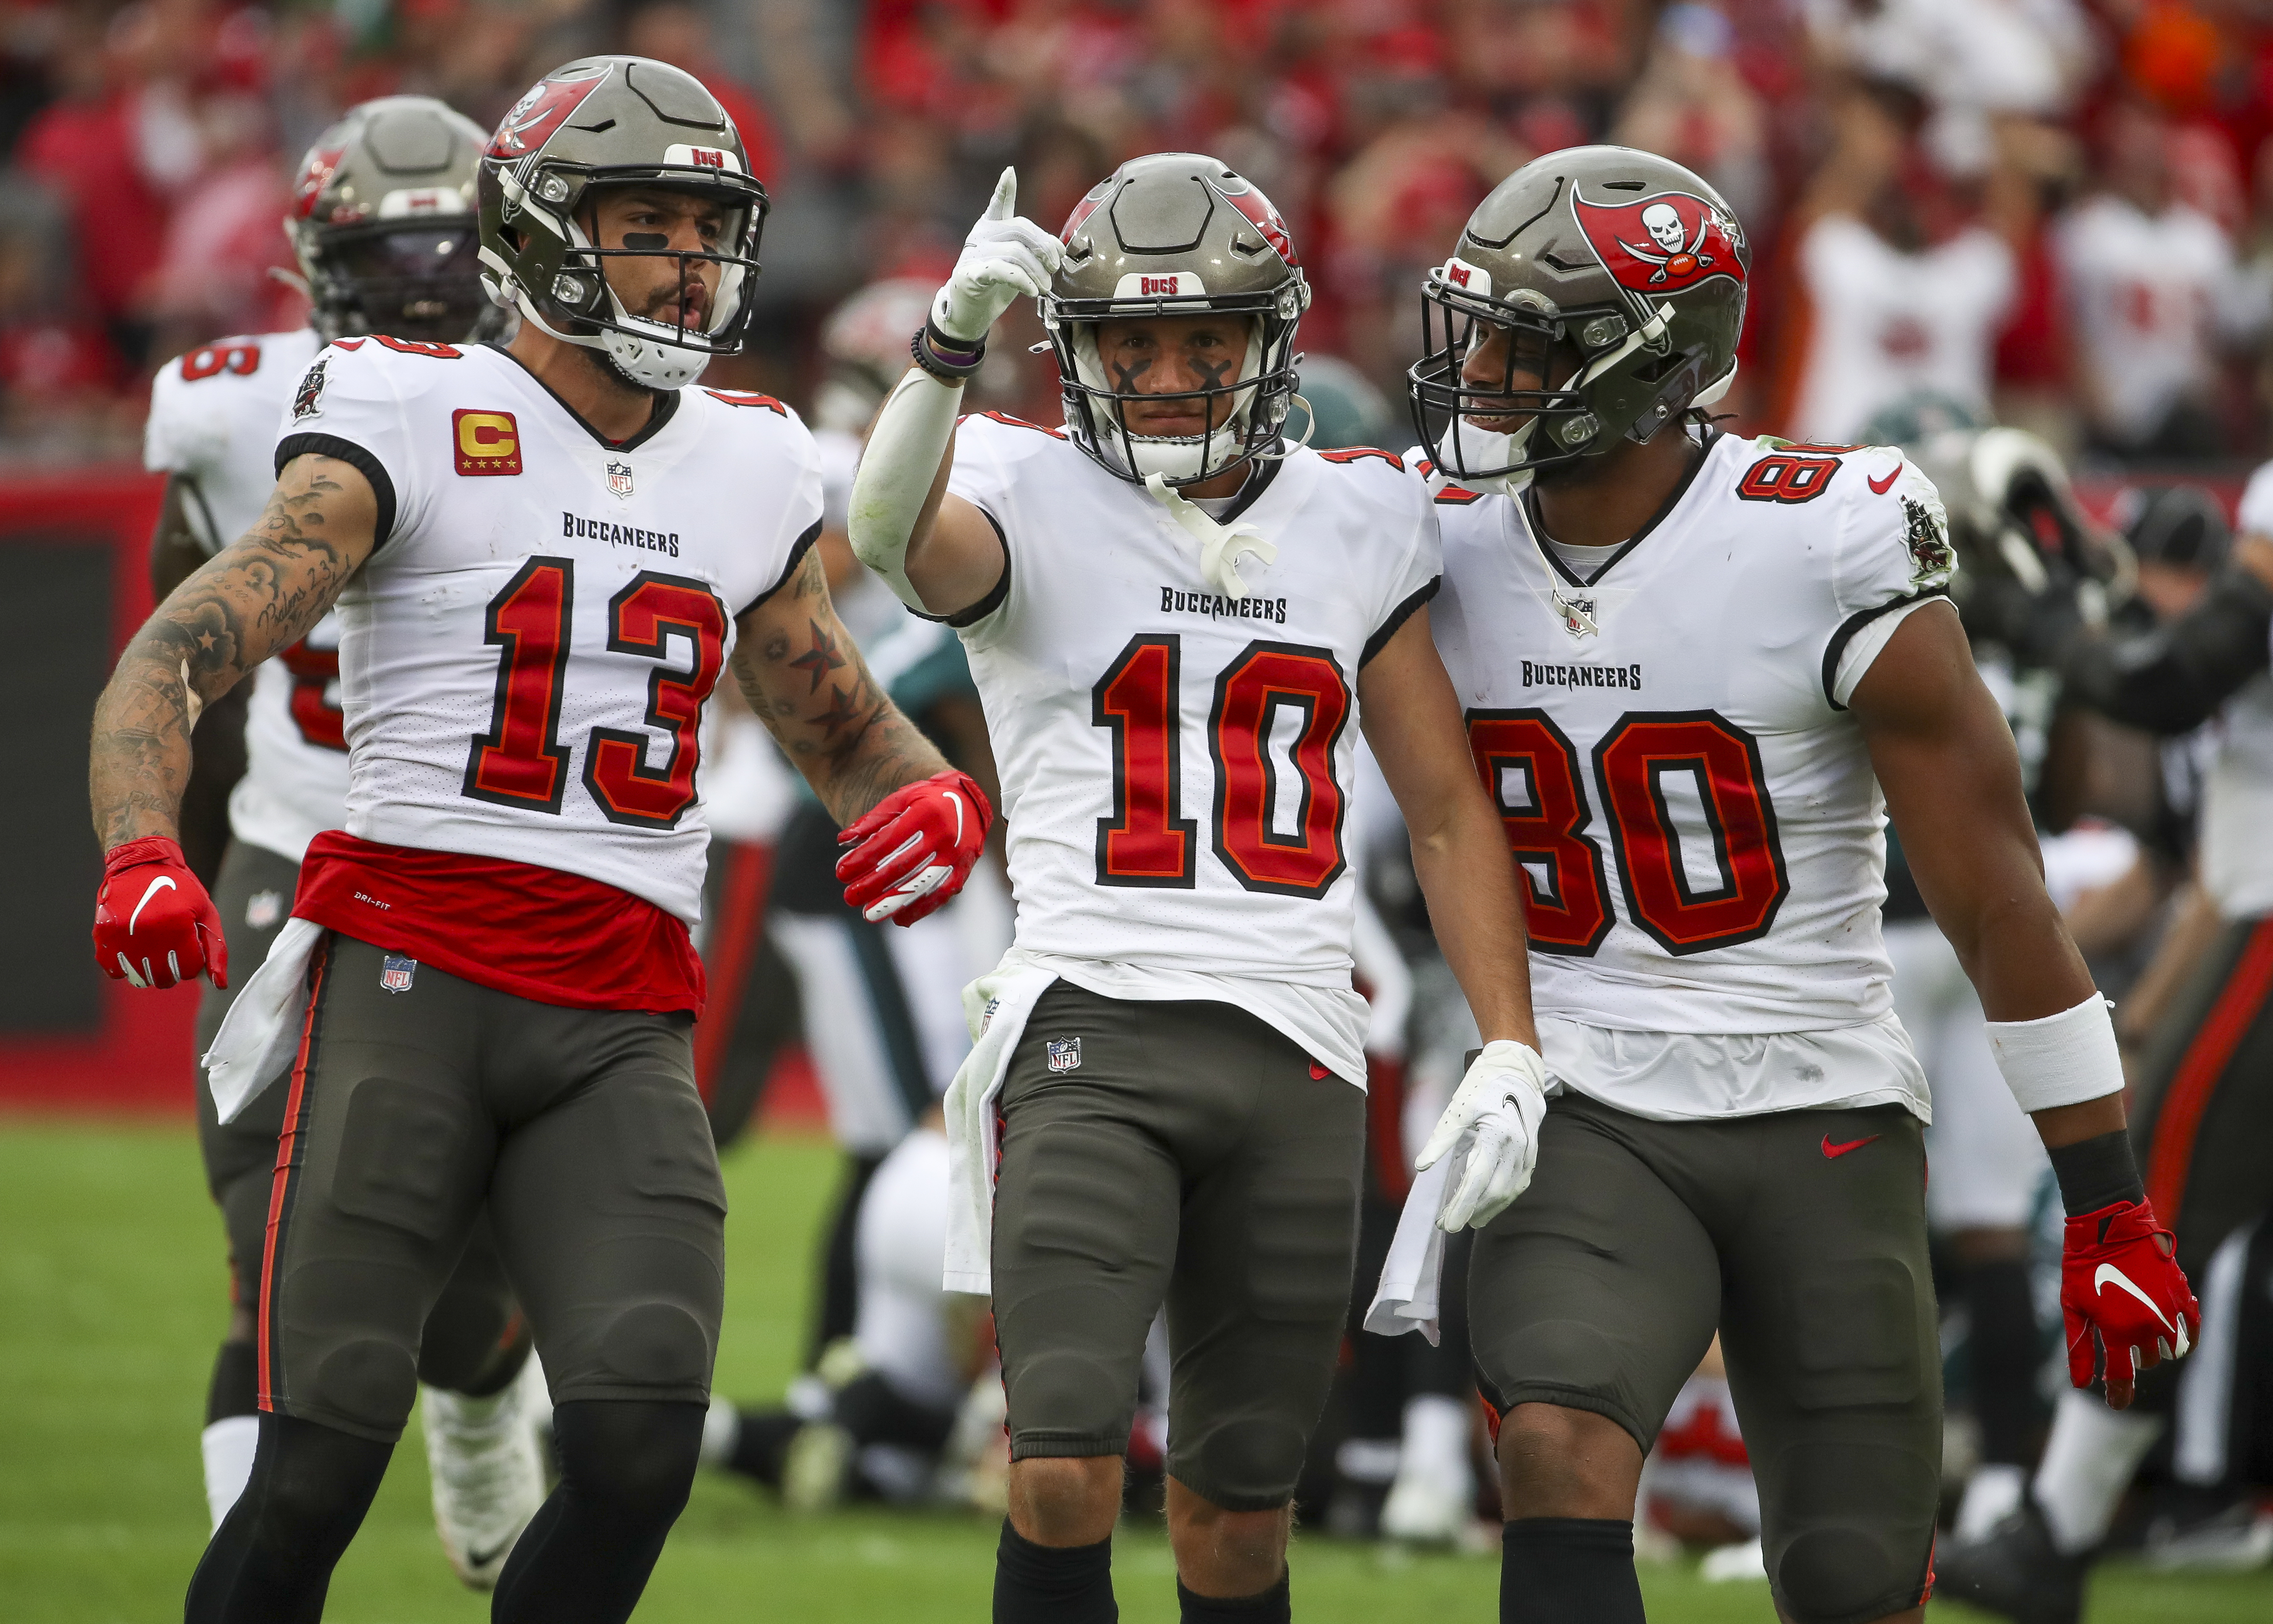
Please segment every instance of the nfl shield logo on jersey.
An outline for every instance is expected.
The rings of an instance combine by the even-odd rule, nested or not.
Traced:
[[[1078,1068],[1082,1065],[1081,1041],[1077,1038],[1062,1040],[1048,1040],[1046,1045],[1048,1069],[1055,1074]]]
[[[384,956],[380,981],[381,987],[393,994],[411,990],[417,964],[416,958],[390,954]]]
[[[620,498],[627,498],[634,493],[633,466],[627,462],[610,460],[606,464],[607,484],[611,493]]]

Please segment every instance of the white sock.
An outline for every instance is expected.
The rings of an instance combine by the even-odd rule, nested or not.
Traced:
[[[1401,1457],[1401,1447],[1393,1440],[1348,1438],[1339,1443],[1336,1453],[1336,1468],[1340,1476],[1353,1483],[1377,1486],[1389,1484],[1397,1476]]]
[[[2027,1474],[2023,1466],[2007,1463],[1985,1463],[1977,1469],[1968,1482],[1952,1531],[1954,1539],[1967,1541],[1982,1538],[2018,1508],[2026,1488]]]
[[[2070,1390],[2061,1396],[2048,1442],[2033,1483],[2034,1497],[2044,1513],[2056,1546],[2065,1554],[2076,1555],[2097,1545],[2104,1538],[2119,1501],[2138,1465],[2162,1433],[2161,1418],[2112,1411],[2095,1394]]]
[[[423,1423],[454,1434],[480,1431],[494,1424],[501,1412],[513,1404],[515,1396],[513,1383],[487,1396],[475,1397],[454,1390],[422,1384]]]
[[[229,1416],[206,1426],[201,1434],[204,1480],[214,1529],[217,1529],[248,1483],[255,1456],[259,1430],[258,1416],[251,1415]]]
[[[739,1411],[731,1402],[714,1394],[705,1418],[699,1457],[701,1464],[714,1468],[724,1466],[731,1459],[738,1445],[741,1425]]]
[[[1423,1475],[1436,1482],[1458,1484],[1472,1481],[1469,1454],[1472,1418],[1467,1404],[1444,1396],[1423,1394],[1409,1399],[1403,1416],[1401,1475]]]

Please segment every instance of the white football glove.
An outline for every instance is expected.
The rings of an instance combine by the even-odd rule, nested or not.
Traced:
[[[1538,1130],[1546,1109],[1546,1074],[1541,1055],[1519,1042],[1504,1039],[1487,1044],[1478,1053],[1418,1157],[1415,1169],[1424,1171],[1467,1138],[1470,1147],[1461,1182],[1444,1201],[1437,1216],[1437,1226],[1450,1234],[1467,1227],[1482,1228],[1521,1194],[1532,1180],[1536,1161]]]
[[[985,213],[971,229],[951,276],[936,295],[930,316],[934,326],[948,337],[975,346],[984,340],[998,318],[1020,296],[1039,297],[1046,291],[1061,262],[1062,245],[1054,236],[1015,213],[1016,183],[1014,168],[1005,168]]]

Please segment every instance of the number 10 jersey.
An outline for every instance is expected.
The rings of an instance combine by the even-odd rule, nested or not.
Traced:
[[[698,921],[708,836],[697,781],[701,712],[733,647],[736,618],[780,586],[818,533],[821,498],[818,455],[803,425],[770,398],[694,388],[660,393],[648,429],[620,445],[602,439],[504,351],[376,339],[340,341],[318,356],[286,410],[277,463],[310,451],[345,460],[364,474],[379,499],[378,546],[338,600],[341,690],[350,767],[345,830],[364,841],[512,861],[581,875],[644,899],[690,925]]]
[[[999,598],[962,628],[1001,773],[1017,947],[1100,997],[1235,1001],[1347,1080],[1363,1085],[1366,1007],[1351,988],[1355,895],[1346,830],[1354,785],[1361,669],[1434,592],[1440,562],[1436,523],[1424,492],[1397,458],[1382,451],[1294,452],[1258,469],[1225,523],[1254,525],[1277,557],[1243,558],[1244,595],[1222,596],[1201,577],[1198,544],[1147,490],[1106,473],[1054,430],[989,415],[962,422],[949,489],[984,511],[1001,535],[1009,563]]]
[[[1891,969],[1879,934],[1885,858],[1883,798],[1846,698],[1902,617],[1943,594],[1954,563],[1932,485],[1894,448],[1820,448],[1712,434],[1693,474],[1657,519],[1621,549],[1587,550],[1601,560],[1588,582],[1535,543],[1526,503],[1447,487],[1436,497],[1445,554],[1445,581],[1431,625],[1467,718],[1473,756],[1527,881],[1534,997],[1537,1014],[1628,1033],[1782,1034],[1861,1026],[1889,1014]]]

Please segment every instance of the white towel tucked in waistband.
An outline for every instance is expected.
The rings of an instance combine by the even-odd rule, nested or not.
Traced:
[[[326,928],[308,919],[291,917],[275,939],[262,966],[239,991],[202,1062],[206,1068],[220,1122],[229,1123],[292,1063],[301,1039],[309,996],[308,965]]]
[[[1035,1003],[1058,976],[1030,961],[1014,947],[993,970],[975,980],[964,992],[964,1010],[974,1046],[958,1069],[943,1101],[949,1144],[950,1193],[943,1284],[948,1291],[983,1295],[991,1294],[991,1229],[997,1147],[995,1099]]]

